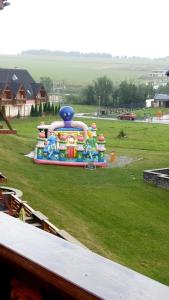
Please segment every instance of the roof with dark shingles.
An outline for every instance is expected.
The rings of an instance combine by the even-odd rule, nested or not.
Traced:
[[[156,94],[154,97],[155,102],[156,100],[159,101],[157,100],[165,101],[169,101],[169,94]]]
[[[24,87],[27,95],[28,100],[29,99],[34,98],[37,94],[37,93],[41,88],[45,88],[40,83],[36,83],[34,79],[32,77],[27,70],[23,69],[6,69],[0,68],[0,90],[4,89],[7,84],[9,88],[10,88],[14,96],[15,96],[17,92],[21,85]]]
[[[0,90],[3,90],[5,88],[6,84],[5,82],[0,82]]]
[[[31,83],[35,82],[31,75],[29,74],[27,70],[23,69],[6,69],[0,68],[0,82],[19,81],[18,82],[26,83],[27,82]]]
[[[21,85],[21,83],[17,82],[10,82],[9,84],[7,83],[8,88],[10,88],[14,97],[15,97]]]
[[[40,91],[42,84],[38,83],[32,83],[31,85],[33,92],[35,95]]]

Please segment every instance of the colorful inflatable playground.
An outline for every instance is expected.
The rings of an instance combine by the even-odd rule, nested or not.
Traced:
[[[96,167],[106,167],[107,165],[105,158],[105,139],[103,134],[99,134],[97,137],[97,128],[95,122],[89,127],[84,123],[80,121],[73,121],[74,112],[73,108],[69,106],[65,106],[60,109],[59,114],[62,120],[53,122],[49,125],[42,124],[37,127],[39,132],[38,141],[34,153],[34,162],[40,164],[60,165],[65,166],[75,166],[84,167],[92,164]]]

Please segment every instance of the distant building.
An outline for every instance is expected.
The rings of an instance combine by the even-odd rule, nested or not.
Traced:
[[[155,94],[154,98],[153,107],[169,107],[169,94]]]
[[[166,76],[166,70],[153,70],[150,74],[149,72],[149,77],[152,78],[157,78],[155,79],[160,78],[165,78]]]
[[[50,95],[49,97],[49,101],[53,103],[61,101],[60,100],[60,99],[58,95]]]
[[[23,116],[29,116],[32,104],[37,104],[44,103],[48,101],[48,96],[46,91],[44,87],[41,83],[36,83],[27,70],[21,69],[0,69],[0,105],[3,109],[7,117],[13,117],[18,115]]]
[[[146,108],[148,108],[153,107],[154,103],[154,99],[146,99]]]

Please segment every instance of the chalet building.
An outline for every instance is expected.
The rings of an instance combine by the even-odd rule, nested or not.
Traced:
[[[154,96],[154,100],[153,105],[155,107],[169,107],[169,94],[157,94]]]
[[[48,101],[48,96],[46,91],[44,87],[41,83],[36,83],[27,70],[21,69],[4,69],[0,68],[0,105],[3,109],[7,117],[14,117],[18,115],[23,116],[29,116],[32,104],[37,104],[44,103]]]
[[[166,76],[166,70],[153,70],[150,74],[149,72],[149,77],[152,78],[165,78]]]

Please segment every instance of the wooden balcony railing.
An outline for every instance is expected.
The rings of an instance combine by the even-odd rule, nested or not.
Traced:
[[[79,245],[84,248],[87,248],[77,240],[74,237],[64,230],[60,230],[49,221],[47,217],[40,212],[36,211],[25,202],[15,195],[13,191],[11,192],[1,191],[1,189],[0,188],[1,193],[0,194],[1,195],[0,200],[0,210],[16,218],[19,218],[26,223],[27,223],[33,226],[48,232],[63,239],[67,240]]]
[[[7,181],[7,179],[5,175],[3,175],[0,171],[0,183],[6,183]]]
[[[8,104],[14,105],[18,105],[25,104],[26,103],[26,99],[25,98],[23,99],[24,98],[17,99],[9,98],[11,99],[7,98],[3,98],[0,100],[0,104],[3,105],[10,105]]]
[[[5,300],[21,299],[40,300],[58,299],[62,300],[94,300],[98,299],[117,300],[169,300],[169,287],[164,285],[134,271],[98,255],[86,248],[64,230],[60,230],[49,222],[48,218],[40,212],[33,209],[24,201],[15,195],[15,191],[5,191],[0,187],[0,210],[4,211],[0,213],[0,271],[0,290],[0,299]],[[39,228],[44,230],[36,229]]]
[[[48,98],[46,97],[42,97],[40,98],[36,98],[35,100],[35,104],[38,104],[48,102]]]
[[[5,300],[10,299],[53,300],[51,299],[78,300],[94,300],[98,299],[117,300],[169,300],[169,287],[162,284],[125,267],[96,254],[93,252],[63,240],[55,236],[24,223],[3,213],[0,213],[0,270],[4,270],[0,274],[0,287],[1,299]]]
[[[24,98],[19,98],[21,99],[13,99],[12,102],[13,105],[22,105],[26,103],[26,98],[22,99]]]
[[[10,99],[5,98],[1,98],[0,103],[0,105],[7,105],[12,104],[12,98]]]

